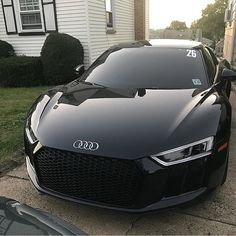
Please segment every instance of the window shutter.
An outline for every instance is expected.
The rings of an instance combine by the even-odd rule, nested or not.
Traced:
[[[58,31],[57,22],[56,9],[55,0],[42,0],[43,15],[44,21],[45,30],[47,33],[52,32]]]
[[[17,34],[17,31],[16,20],[14,8],[13,1],[11,0],[1,0],[3,12],[5,25],[7,34]]]

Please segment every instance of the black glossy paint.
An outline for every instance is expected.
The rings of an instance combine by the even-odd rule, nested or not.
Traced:
[[[96,88],[87,85],[79,84],[75,91],[69,92],[63,94],[59,92],[50,100],[45,108],[43,106],[44,101],[47,101],[47,96],[38,106],[36,112],[44,109],[43,113],[40,117],[40,121],[33,115],[32,128],[37,137],[42,145],[70,151],[79,151],[73,148],[73,143],[77,140],[89,140],[98,142],[100,146],[96,153],[98,155],[128,159],[136,159],[145,156],[154,154],[182,145],[211,136],[215,136],[220,119],[221,109],[221,104],[216,103],[217,98],[217,94],[214,90],[206,92],[202,92],[194,96],[195,89],[181,90],[153,90],[147,89],[144,96],[140,97],[136,91],[132,90],[120,90],[105,88]],[[202,130],[202,127],[208,128]]]
[[[48,213],[35,209],[24,204],[20,204],[20,203],[14,200],[2,197],[0,197],[0,235],[86,235],[84,232],[60,219]]]
[[[67,85],[58,87],[41,96],[35,103],[29,113],[27,124],[38,141],[33,145],[26,145],[31,162],[27,167],[34,184],[40,191],[45,192],[68,199],[94,205],[102,205],[106,207],[125,210],[122,206],[110,205],[105,202],[97,202],[92,199],[76,199],[71,196],[64,195],[44,187],[40,181],[40,176],[34,176],[34,167],[39,174],[36,157],[41,148],[47,147],[81,154],[90,155],[94,158],[101,157],[127,161],[134,161],[139,167],[144,177],[139,187],[139,191],[134,203],[128,211],[143,211],[157,209],[170,206],[190,200],[208,189],[214,188],[221,183],[225,172],[228,155],[228,150],[217,152],[218,147],[229,140],[231,121],[231,107],[227,96],[228,88],[230,81],[226,79],[221,79],[221,74],[226,63],[220,62],[215,66],[215,75],[213,79],[209,79],[209,88],[167,89],[124,87],[107,87],[84,81],[77,80]],[[169,167],[164,167],[150,159],[150,155],[152,155],[206,138],[214,135],[214,150],[213,154],[198,160]],[[73,144],[76,140],[85,140],[99,143],[99,149],[95,151],[74,149]],[[161,43],[158,47],[169,47],[194,48],[204,55],[206,48],[200,44],[194,43],[183,45],[183,43],[169,43],[165,44]],[[108,56],[122,48],[116,47],[107,52]],[[206,73],[210,73],[206,63],[204,62]],[[188,193],[193,195],[191,199],[184,197]],[[138,48],[143,46],[132,45]],[[106,63],[106,58],[101,62]],[[87,71],[87,76],[91,75]],[[163,202],[168,202],[167,206]],[[97,64],[102,63],[98,60]]]

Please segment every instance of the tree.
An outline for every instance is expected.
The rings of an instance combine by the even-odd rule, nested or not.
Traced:
[[[167,27],[167,29],[178,30],[183,30],[187,29],[186,23],[181,21],[175,20],[176,21],[172,21],[169,27]]]
[[[149,38],[152,39],[156,39],[163,38],[163,35],[164,29],[150,29],[149,32]]]
[[[227,4],[228,0],[215,0],[215,2],[211,4],[208,4],[206,8],[202,11],[202,17],[196,21],[192,22],[191,29],[195,30],[198,28],[202,29],[203,36],[212,40],[217,41],[224,36],[225,26],[224,19],[225,9],[227,8]]]

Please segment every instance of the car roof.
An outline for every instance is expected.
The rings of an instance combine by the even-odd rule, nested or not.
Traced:
[[[152,47],[172,48],[188,48],[186,49],[193,48],[198,48],[202,46],[202,43],[200,42],[188,40],[167,39],[166,39],[153,39],[149,41],[145,40],[136,41],[120,43],[111,47],[110,46],[110,50],[117,50],[125,48],[129,48]]]
[[[184,40],[170,39],[154,39],[149,41],[149,43],[154,47],[160,47],[177,48],[195,48],[200,46],[203,44],[200,42],[188,40]]]

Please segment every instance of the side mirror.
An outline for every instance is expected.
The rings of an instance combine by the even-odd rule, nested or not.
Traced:
[[[77,66],[76,66],[74,70],[75,70],[76,75],[81,76],[84,72],[85,71],[84,66],[85,65],[81,64]]]
[[[232,81],[235,81],[236,79],[236,72],[232,70],[225,68],[224,67],[222,74],[221,75],[221,79],[228,79]]]

